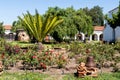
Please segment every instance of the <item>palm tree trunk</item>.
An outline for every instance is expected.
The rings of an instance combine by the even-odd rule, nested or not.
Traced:
[[[39,51],[40,51],[44,49],[44,47],[42,43],[43,42],[38,42],[37,44],[38,48],[37,46],[38,50]]]

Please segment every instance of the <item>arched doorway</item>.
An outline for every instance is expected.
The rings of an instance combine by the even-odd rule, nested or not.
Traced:
[[[98,40],[98,35],[97,34],[93,34],[92,36],[92,40],[94,40],[94,41]]]
[[[103,39],[103,34],[100,34],[100,41],[104,40]]]
[[[85,34],[85,40],[90,40],[90,36],[87,34]]]
[[[83,36],[81,35],[83,34],[78,34],[77,39],[82,41]]]

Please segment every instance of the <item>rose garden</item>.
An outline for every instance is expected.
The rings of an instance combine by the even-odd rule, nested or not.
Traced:
[[[43,79],[44,80],[49,80],[49,78],[57,80],[53,77],[50,76],[61,76],[60,78],[61,80],[78,79],[88,80],[92,78],[94,80],[101,80],[105,79],[110,80],[118,80],[120,77],[119,73],[120,69],[120,43],[112,44],[105,44],[98,42],[87,43],[75,42],[68,43],[52,44],[42,44],[44,45],[44,49],[42,50],[38,50],[37,47],[39,45],[34,44],[19,42],[20,41],[7,42],[3,39],[0,39],[0,58],[2,62],[3,70],[1,74],[1,80],[4,80],[8,78],[12,78],[10,80],[13,78],[15,78],[15,80],[21,80],[23,79],[28,80],[26,79],[35,80],[35,79],[39,80]],[[94,57],[94,61],[97,69],[97,75],[95,78],[91,76],[87,75],[82,78],[74,75],[77,71],[77,68],[80,63],[82,62],[86,63],[86,60],[88,56],[92,56]],[[18,76],[21,78],[17,79],[17,77]],[[16,76],[11,76],[11,75],[15,75]]]
[[[40,15],[36,9],[35,11],[35,15],[30,14],[27,10],[27,14],[23,14],[23,17],[18,16],[18,21],[14,22],[13,29],[12,29],[15,34],[14,38],[10,40],[4,38],[4,30],[1,22],[0,26],[0,59],[0,80],[119,80],[120,78],[120,42],[115,41],[115,39],[109,43],[108,42],[104,43],[104,41],[90,41],[89,38],[90,36],[93,32],[93,25],[92,18],[86,14],[84,10],[81,9],[77,10],[72,9],[74,8],[61,9],[57,7],[53,8],[49,8],[49,9],[44,15]],[[114,19],[110,19],[106,17],[106,19],[111,22],[108,24],[113,25],[113,29],[115,29],[119,24],[119,17]],[[80,37],[75,39],[75,35],[81,33],[79,32],[83,32],[86,36],[85,35],[85,40],[81,40],[79,39]],[[120,12],[120,9],[119,12],[116,16],[119,16]],[[22,31],[20,34],[18,30]],[[102,25],[104,24],[100,24],[98,25]]]

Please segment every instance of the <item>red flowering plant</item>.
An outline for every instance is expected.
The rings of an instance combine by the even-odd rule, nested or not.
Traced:
[[[31,58],[31,66],[37,66],[39,62],[38,60],[38,56],[36,55],[32,55]]]
[[[38,53],[34,51],[29,49],[27,52],[25,52],[21,53],[21,60],[23,61],[22,65],[23,64],[26,70],[26,68],[29,69],[33,68],[37,67],[37,66],[39,62],[38,57]]]
[[[1,56],[2,61],[3,63],[4,69],[8,69],[8,68],[10,65],[10,56],[7,54],[2,53]]]
[[[13,50],[11,51],[15,54],[18,54],[21,50],[20,46],[16,45],[12,47]]]
[[[8,54],[11,53],[12,53],[11,50],[11,45],[9,44],[5,44],[5,50]]]
[[[62,55],[59,55],[59,56],[56,62],[57,62],[58,68],[63,68],[67,62],[67,60],[64,55],[60,54]]]
[[[50,66],[55,64],[54,51],[52,50],[48,50],[43,53],[44,55],[45,53],[44,58],[45,58],[44,60],[48,66],[49,64]]]
[[[13,46],[9,44],[5,44],[5,50],[9,55],[13,54],[17,54],[20,53],[21,49],[20,46],[17,45]]]
[[[25,67],[29,65],[30,65],[31,61],[31,58],[32,50],[28,50],[28,52],[24,53],[26,52],[24,52],[20,54],[19,53],[20,57],[21,61],[22,59],[22,63],[24,66]]]

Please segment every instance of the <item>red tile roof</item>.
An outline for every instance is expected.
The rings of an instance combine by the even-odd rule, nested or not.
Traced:
[[[104,26],[94,26],[94,31],[103,31],[104,30]]]
[[[4,29],[7,30],[11,30],[12,26],[10,25],[4,25]]]

